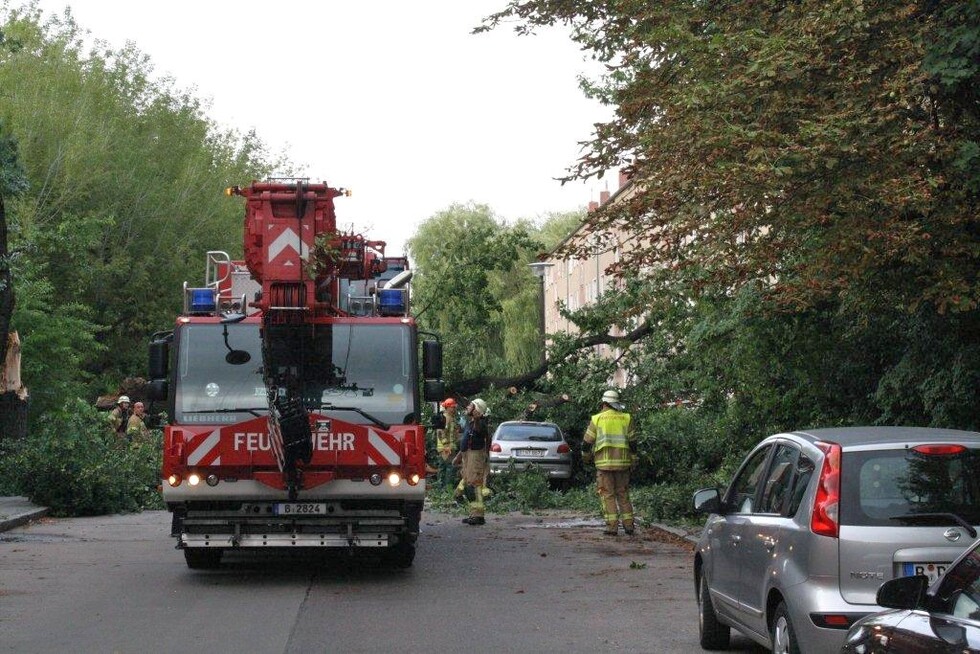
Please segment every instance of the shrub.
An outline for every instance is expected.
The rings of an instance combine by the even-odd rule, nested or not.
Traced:
[[[130,443],[123,441],[109,429],[103,415],[81,400],[76,400],[43,417],[37,430],[15,446],[5,466],[9,481],[34,503],[48,507],[54,516],[80,516],[139,511],[145,508],[163,508],[157,489],[161,466],[161,432],[152,432],[149,440]]]
[[[509,470],[493,476],[489,484],[493,492],[487,503],[487,509],[496,512],[505,512],[514,511],[529,512],[535,510],[556,508],[561,505],[561,494],[551,489],[546,474],[534,469],[517,471],[512,465]]]

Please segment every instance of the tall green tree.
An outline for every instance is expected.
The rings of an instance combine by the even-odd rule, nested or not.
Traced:
[[[569,172],[569,179],[599,176],[614,166],[626,167],[636,187],[632,200],[609,205],[586,219],[591,231],[617,226],[634,237],[635,248],[623,251],[619,275],[641,274],[625,299],[604,298],[650,328],[623,359],[653,410],[667,401],[688,401],[749,441],[763,429],[855,422],[883,422],[976,428],[980,424],[977,337],[980,320],[980,175],[980,3],[803,1],[791,3],[586,1],[514,0],[477,31],[512,23],[523,34],[545,25],[566,24],[577,42],[606,66],[607,75],[583,83],[584,90],[616,110],[612,120],[599,125],[586,155]],[[603,334],[615,317],[599,306],[575,317],[585,333]],[[562,250],[573,257],[587,242],[572,240]]]
[[[422,223],[407,245],[417,275],[413,284],[413,300],[423,326],[442,335],[446,347],[447,377],[450,381],[488,374],[501,374],[508,370],[528,366],[528,347],[518,344],[537,337],[528,333],[527,324],[536,325],[535,306],[529,290],[534,288],[529,269],[524,264],[540,246],[531,238],[526,224],[508,226],[496,217],[487,205],[469,203],[452,205]]]
[[[5,363],[10,323],[15,304],[15,297],[10,266],[11,254],[8,245],[8,234],[5,198],[12,197],[26,190],[27,182],[18,159],[16,143],[13,138],[6,134],[4,124],[0,120],[0,368]],[[2,33],[0,33],[0,46],[3,45]]]
[[[851,301],[872,301],[884,292],[906,307],[928,302],[941,311],[971,311],[980,297],[978,231],[978,118],[980,3],[919,0],[855,2],[843,0],[773,3],[613,0],[609,2],[517,0],[486,20],[485,30],[517,18],[517,31],[528,32],[541,25],[567,24],[575,40],[608,68],[605,77],[585,82],[585,91],[615,108],[615,118],[598,126],[590,148],[570,177],[591,177],[618,165],[627,167],[640,188],[634,199],[599,212],[589,221],[597,228],[613,225],[648,236],[647,245],[623,254],[622,268],[667,267],[695,293],[762,282],[769,296],[787,308],[813,306],[824,298],[843,295]]]
[[[71,361],[75,381],[94,380],[87,392],[115,389],[122,378],[143,373],[147,335],[170,326],[181,304],[181,282],[202,280],[206,250],[224,250],[234,255],[241,253],[241,206],[222,197],[224,187],[267,176],[273,169],[289,174],[288,160],[269,154],[254,133],[242,134],[220,128],[206,115],[199,99],[178,89],[171,79],[155,76],[150,59],[131,45],[115,51],[98,42],[87,50],[82,31],[69,12],[46,19],[34,4],[0,12],[2,34],[18,47],[0,49],[0,119],[20,144],[20,158],[30,190],[17,198],[9,225],[11,245],[23,254],[14,265],[22,300],[31,294],[31,304],[20,303],[13,319],[24,340],[25,371],[49,382],[61,378],[56,366]],[[56,336],[58,321],[70,315],[89,327]],[[42,353],[61,352],[59,359],[41,360]],[[55,332],[42,329],[46,317],[53,323]],[[50,391],[53,398],[65,395],[56,385]],[[36,402],[31,412],[41,411],[45,402]]]

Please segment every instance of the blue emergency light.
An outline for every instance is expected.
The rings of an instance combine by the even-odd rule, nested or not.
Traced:
[[[396,315],[401,315],[405,313],[405,302],[404,289],[381,289],[377,291],[378,303],[378,310],[381,315],[391,316]]]
[[[195,288],[189,290],[190,296],[189,309],[191,313],[213,313],[216,309],[216,301],[214,289],[208,288]]]

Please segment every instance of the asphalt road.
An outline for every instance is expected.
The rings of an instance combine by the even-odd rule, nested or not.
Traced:
[[[690,550],[683,540],[649,529],[636,536],[611,538],[572,516],[490,516],[486,527],[471,527],[446,514],[425,513],[416,565],[406,571],[386,569],[372,561],[290,552],[278,557],[265,552],[235,554],[217,571],[190,571],[169,535],[169,513],[151,512],[136,515],[47,520],[0,534],[0,652],[205,652],[380,652],[385,651],[494,653],[699,652]],[[737,638],[731,651],[759,651]]]

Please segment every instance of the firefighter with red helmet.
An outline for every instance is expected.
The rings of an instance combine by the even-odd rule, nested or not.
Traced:
[[[582,450],[583,461],[588,462],[594,460],[597,472],[597,489],[602,502],[603,516],[606,526],[603,534],[617,536],[620,519],[626,535],[633,535],[635,531],[633,508],[629,496],[629,485],[630,471],[635,459],[636,442],[630,414],[625,412],[617,391],[608,389],[602,396],[600,413],[592,416],[583,439]]]
[[[440,457],[439,470],[439,483],[446,488],[452,483],[453,473],[452,460],[459,436],[459,425],[456,414],[457,402],[452,398],[447,398],[441,404],[444,414],[439,427],[436,431],[436,448]]]

